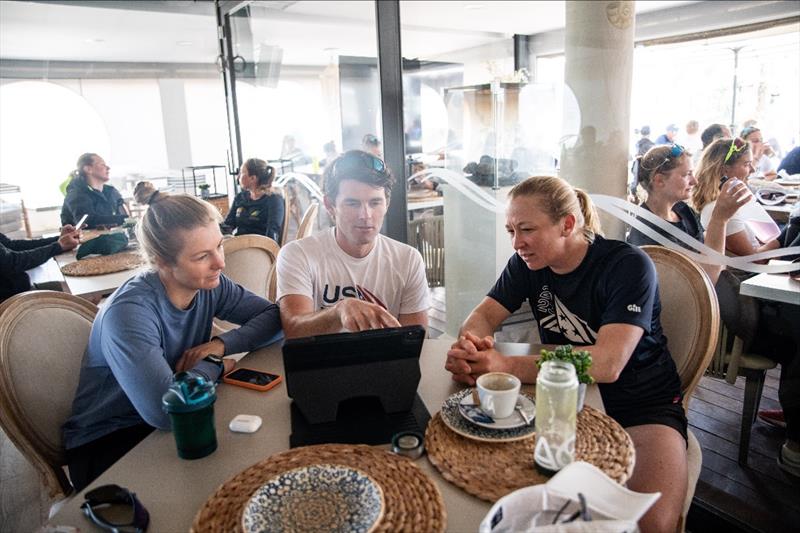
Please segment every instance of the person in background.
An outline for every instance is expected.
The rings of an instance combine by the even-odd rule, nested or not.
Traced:
[[[677,137],[677,143],[684,147],[689,154],[694,155],[699,155],[702,150],[702,140],[700,139],[699,124],[697,120],[689,120],[685,127],[685,132]]]
[[[381,146],[381,142],[375,135],[371,134],[366,134],[362,140],[362,145],[361,149],[365,152],[369,153],[377,157],[382,159],[383,157]]]
[[[280,243],[284,218],[285,205],[283,197],[271,187],[275,176],[275,169],[267,164],[264,160],[251,158],[242,165],[239,176],[239,183],[243,190],[235,196],[232,206],[224,222],[224,229],[234,231],[236,235],[255,234],[266,236]]]
[[[285,335],[289,338],[313,335],[413,325],[427,326],[428,290],[424,264],[420,253],[412,247],[384,236],[380,232],[388,207],[394,178],[380,158],[359,150],[347,151],[326,168],[324,204],[335,224],[333,228],[287,244],[280,252],[277,262],[277,293]]]
[[[298,166],[307,164],[312,162],[312,159],[303,152],[300,148],[296,146],[296,139],[291,135],[286,135],[283,139],[280,157],[283,160],[288,160],[292,162],[292,164]]]
[[[666,131],[657,138],[655,142],[656,145],[669,145],[673,144],[679,129],[675,124],[670,124],[666,127]]]
[[[785,170],[787,174],[792,175],[800,174],[800,146],[799,146],[792,149],[783,159],[778,166],[777,171]]]
[[[161,400],[176,372],[186,371],[213,382],[236,365],[233,360],[219,358],[224,355],[257,349],[271,340],[281,330],[278,307],[232,282],[222,273],[225,263],[217,209],[203,200],[185,194],[167,195],[155,192],[136,229],[139,246],[152,268],[128,280],[112,294],[96,316],[82,363],[71,415],[64,425],[62,431],[70,477],[76,489],[81,490],[156,428],[170,431],[170,419],[162,409]],[[210,339],[212,320],[216,317],[242,326]]]
[[[339,155],[336,146],[335,142],[332,140],[323,145],[324,158],[320,162],[320,166],[324,168],[326,166],[335,159]]]
[[[713,141],[722,138],[731,138],[732,136],[730,130],[727,126],[716,123],[707,127],[701,134],[702,147],[704,151]]]
[[[636,146],[636,155],[639,156],[643,155],[651,148],[656,144],[649,138],[651,131],[649,126],[645,125],[640,129],[641,138],[637,141]]]
[[[638,181],[647,192],[647,199],[641,206],[697,240],[704,243],[721,254],[725,254],[725,233],[727,222],[741,206],[752,198],[752,194],[743,182],[732,181],[724,185],[714,207],[707,228],[703,228],[699,215],[686,203],[698,181],[693,176],[690,154],[679,145],[653,147],[642,159],[638,167]],[[659,244],[633,227],[626,241],[637,246]],[[719,277],[721,265],[702,265],[714,284]],[[666,238],[678,244],[678,239],[665,234]]]
[[[724,176],[731,180],[736,179],[747,184],[749,175],[753,172],[753,159],[750,144],[739,138],[716,140],[705,149],[697,170],[695,174],[698,182],[692,193],[692,203],[695,209],[700,212],[703,225],[708,227],[720,193],[721,180]],[[740,257],[779,248],[781,243],[776,239],[766,242],[760,242],[752,229],[737,212],[728,222],[726,232],[726,250]]]
[[[66,189],[67,193],[61,212],[61,225],[74,224],[85,214],[89,215],[85,223],[87,228],[95,228],[99,226],[113,226],[120,225],[131,215],[119,192],[115,187],[108,185],[110,168],[101,157],[93,153],[84,153],[78,160],[70,182]]]
[[[687,421],[681,401],[681,383],[661,327],[657,272],[647,254],[627,243],[601,238],[596,215],[589,196],[558,177],[531,177],[511,189],[505,222],[515,253],[491,290],[465,320],[457,340],[448,352],[445,368],[453,374],[453,379],[472,386],[479,375],[494,371],[513,373],[527,384],[537,381],[536,355],[507,357],[494,349],[493,332],[528,299],[537,322],[541,341],[546,344],[572,344],[591,352],[593,362],[590,373],[599,384],[605,411],[625,428],[636,448],[636,463],[627,488],[641,492],[661,492],[661,496],[639,522],[642,531],[676,531],[687,489]]]
[[[751,177],[762,177],[768,180],[774,180],[777,176],[777,172],[775,168],[775,153],[770,145],[764,142],[762,133],[760,129],[754,126],[749,126],[742,130],[739,137],[750,144],[752,151],[755,171]]]
[[[59,236],[47,238],[16,240],[9,239],[6,235],[0,233],[0,302],[16,294],[33,289],[39,289],[60,290],[60,283],[48,283],[32,287],[27,271],[44,263],[51,258],[77,247],[80,241],[80,230],[75,228],[71,225],[66,225],[61,228]]]

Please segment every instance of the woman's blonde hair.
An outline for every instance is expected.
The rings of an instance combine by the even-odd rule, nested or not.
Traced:
[[[222,219],[218,210],[210,204],[193,196],[183,194],[167,195],[156,192],[149,200],[149,206],[136,227],[136,234],[141,252],[147,261],[154,267],[161,263],[173,266],[185,243],[183,233],[213,223],[220,223]]]
[[[580,228],[587,242],[593,242],[595,235],[602,235],[598,215],[588,194],[581,189],[573,187],[562,178],[551,176],[535,176],[526,179],[512,188],[508,195],[510,200],[523,196],[532,196],[536,197],[542,210],[548,215],[552,222],[556,223],[563,219],[567,214],[573,214],[576,219],[576,227]]]
[[[750,153],[750,144],[746,141],[741,141],[741,147],[738,151],[734,150],[726,164],[725,159],[729,152],[731,145],[736,140],[729,138],[722,138],[712,142],[703,152],[695,173],[695,177],[698,182],[692,193],[692,203],[695,210],[699,212],[707,205],[715,201],[719,195],[720,180],[725,174],[725,167],[733,165],[743,156]]]

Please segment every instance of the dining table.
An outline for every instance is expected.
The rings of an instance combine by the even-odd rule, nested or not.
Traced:
[[[286,384],[283,382],[265,393],[227,384],[218,384],[215,408],[215,420],[218,449],[202,459],[186,460],[178,458],[174,436],[169,432],[156,430],[84,490],[70,498],[47,523],[52,526],[69,526],[92,532],[96,528],[82,513],[80,508],[85,492],[101,485],[114,483],[132,490],[150,512],[150,532],[176,532],[189,530],[198,511],[221,484],[238,473],[272,455],[289,449],[291,400],[287,394]],[[441,493],[446,511],[447,530],[456,532],[475,531],[492,504],[471,495],[447,481],[424,455],[414,462],[435,484]],[[444,365],[451,340],[425,339],[420,356],[421,379],[417,391],[431,415],[435,414],[449,396],[464,388],[452,380]],[[282,375],[284,371],[281,346],[280,342],[249,353],[237,365]],[[238,414],[258,415],[264,420],[261,428],[253,434],[235,433],[229,430],[228,424]],[[540,346],[520,343],[497,343],[497,349],[509,355],[520,355],[539,352]],[[602,402],[597,385],[590,385],[586,393],[586,404],[602,411]],[[523,385],[523,391],[532,392],[533,385]],[[379,447],[389,450],[389,444]]]

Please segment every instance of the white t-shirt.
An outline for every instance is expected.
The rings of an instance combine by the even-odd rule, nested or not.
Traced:
[[[315,309],[320,310],[331,307],[339,300],[347,296],[381,303],[394,316],[425,311],[429,309],[429,296],[424,264],[420,253],[412,247],[379,234],[370,253],[365,258],[354,258],[343,251],[335,241],[335,227],[289,243],[279,253],[277,264],[277,300],[286,295],[301,295],[312,299]]]
[[[729,220],[726,225],[726,237],[740,232],[745,231],[749,241],[755,249],[761,245],[749,225],[745,223],[745,219],[742,215],[742,209],[740,208]],[[708,228],[713,210],[716,204],[716,199],[703,208],[701,212],[701,222],[704,228]]]

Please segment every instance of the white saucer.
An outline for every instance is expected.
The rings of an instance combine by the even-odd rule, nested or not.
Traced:
[[[516,409],[509,417],[492,419],[476,408],[472,395],[472,393],[463,397],[459,403],[459,411],[460,415],[472,423],[485,428],[498,430],[518,428],[526,424],[521,414]],[[518,403],[522,405],[522,409],[531,421],[531,426],[535,417],[535,405],[533,401],[523,394],[519,394]]]

